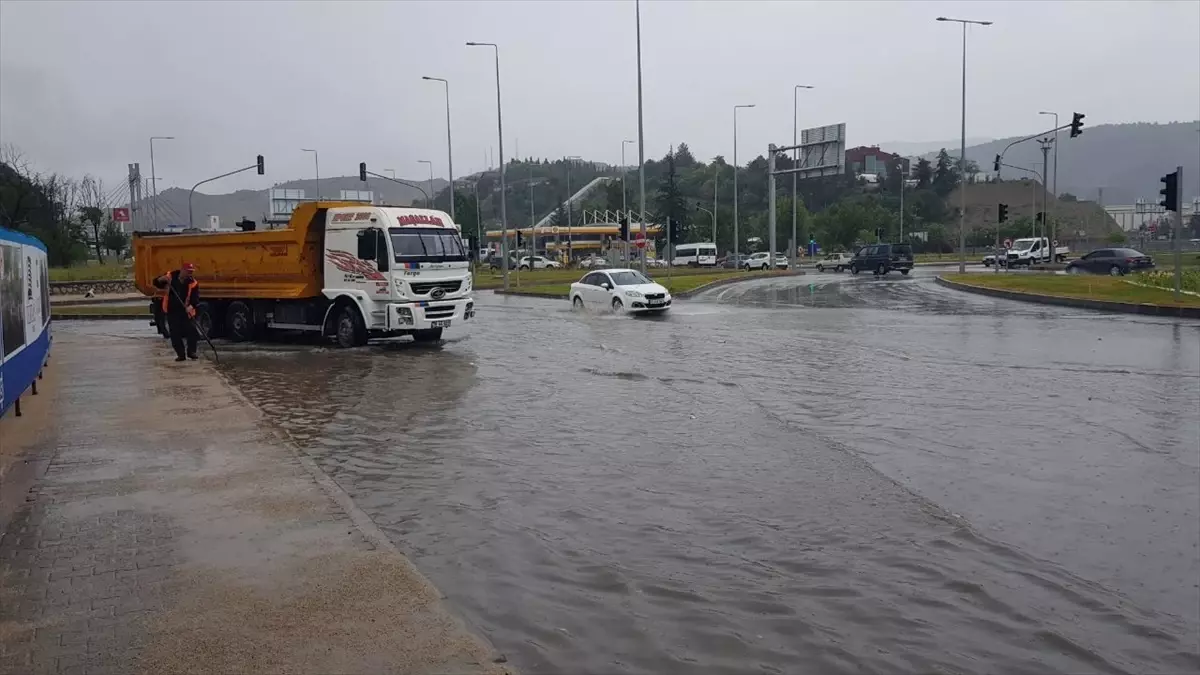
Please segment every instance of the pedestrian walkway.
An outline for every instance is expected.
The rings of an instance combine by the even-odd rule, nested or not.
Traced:
[[[49,366],[57,376],[48,429],[14,431],[26,418],[0,420],[8,454],[21,442],[27,457],[44,468],[0,539],[0,673],[506,673],[501,657],[445,610],[435,590],[328,478],[277,436],[207,361],[176,363],[161,339],[66,335],[59,331]]]

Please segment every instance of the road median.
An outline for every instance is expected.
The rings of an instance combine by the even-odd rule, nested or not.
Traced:
[[[1180,301],[1176,302],[1171,291],[1149,286],[1128,283],[1120,278],[1082,275],[1011,274],[948,274],[937,277],[937,282],[946,287],[962,291],[1021,301],[1113,312],[1193,318],[1200,318],[1200,298],[1184,295]]]
[[[686,274],[673,275],[669,278],[663,273],[652,280],[667,288],[674,299],[686,299],[713,288],[751,280],[778,277],[802,276],[806,273],[801,270],[780,270],[768,272],[690,272]],[[567,300],[571,283],[582,277],[584,273],[579,273],[568,281],[562,281],[555,283],[533,285],[521,288],[511,288],[507,291],[495,288],[494,293],[501,295],[510,295]]]

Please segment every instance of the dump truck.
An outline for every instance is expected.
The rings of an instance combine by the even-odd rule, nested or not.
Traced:
[[[197,327],[211,337],[225,337],[234,341],[258,340],[278,332],[305,332],[333,338],[342,347],[362,346],[371,338],[409,335],[420,342],[439,341],[444,330],[472,319],[475,313],[468,253],[461,240],[459,228],[444,211],[324,201],[299,204],[285,228],[259,229],[244,220],[241,232],[134,233],[135,286],[150,297],[151,323],[164,332],[167,324],[161,306],[163,291],[154,287],[154,279],[189,262],[195,264],[201,297],[196,316]]]

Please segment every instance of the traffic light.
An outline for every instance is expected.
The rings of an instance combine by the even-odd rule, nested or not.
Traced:
[[[629,241],[629,223],[628,218],[624,213],[618,219],[620,231],[620,240],[625,241]]]
[[[998,205],[998,222],[1002,223],[1007,221],[1008,217],[1008,205],[1002,203]]]
[[[884,227],[878,227],[875,229],[875,233],[877,240],[882,241],[883,236],[884,232]]]
[[[520,248],[524,244],[524,239],[520,230],[516,231],[516,239],[517,247]]]
[[[361,162],[359,165],[359,178],[361,182],[366,182],[367,178],[367,166],[365,162]]]
[[[1043,223],[1045,215],[1044,212],[1037,212],[1035,222],[1039,224]]]
[[[265,164],[263,155],[258,155],[256,163],[257,165],[257,175],[265,175]]]
[[[1085,115],[1081,113],[1074,113],[1070,127],[1070,137],[1074,138],[1078,136],[1082,133],[1083,121]]]
[[[998,173],[1000,171],[1001,159],[1001,155],[997,154],[994,161],[994,171]]]
[[[678,220],[668,219],[670,240],[674,242],[679,242],[681,237],[681,224]]]
[[[1158,192],[1164,197],[1159,201],[1159,205],[1169,211],[1176,211],[1178,207],[1178,171],[1167,174],[1159,180],[1166,186]]]

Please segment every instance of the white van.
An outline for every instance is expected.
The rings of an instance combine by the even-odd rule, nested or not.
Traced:
[[[684,244],[676,246],[672,265],[695,267],[716,265],[717,247],[715,243],[695,243],[691,244]]]

